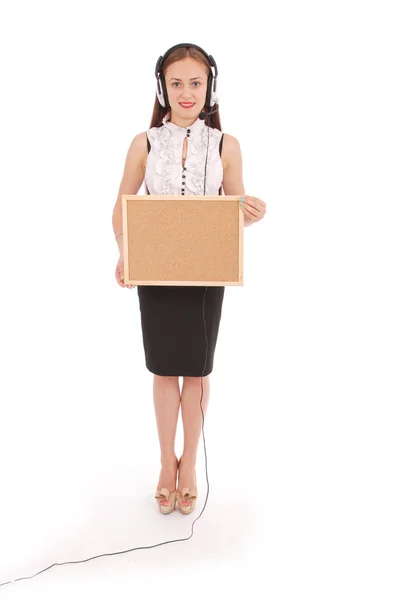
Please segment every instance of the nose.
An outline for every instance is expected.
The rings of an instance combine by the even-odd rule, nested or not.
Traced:
[[[186,90],[182,91],[183,96],[181,97],[183,98],[182,101],[185,102],[189,102],[193,101],[191,99],[192,96],[187,96],[185,95],[185,91]],[[192,95],[193,87],[188,86],[187,88],[187,92],[188,90]],[[184,84],[184,88],[186,87]]]

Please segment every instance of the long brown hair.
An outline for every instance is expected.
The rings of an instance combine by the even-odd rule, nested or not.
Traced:
[[[171,64],[187,57],[190,57],[202,63],[206,69],[208,74],[208,84],[210,84],[213,74],[206,56],[196,48],[189,46],[184,47],[180,47],[169,53],[164,62],[161,70],[164,78],[167,69]],[[160,127],[165,116],[170,110],[170,108],[162,107],[155,93],[155,100],[152,117],[150,124],[150,128],[155,127]],[[219,110],[214,113],[205,117],[205,125],[222,131]],[[219,195],[222,195],[222,186],[219,187]],[[149,191],[145,183],[146,194],[149,195]],[[210,110],[210,106],[205,106],[206,111]],[[205,102],[209,99],[207,94]],[[211,93],[210,91],[209,103],[211,97]],[[218,105],[212,108],[216,109]]]

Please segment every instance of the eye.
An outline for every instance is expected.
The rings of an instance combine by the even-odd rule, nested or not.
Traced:
[[[181,83],[176,81],[172,83],[173,87],[176,87],[175,84],[179,84]],[[200,86],[200,82],[199,81],[195,81],[194,84],[199,84],[195,87],[199,87]]]

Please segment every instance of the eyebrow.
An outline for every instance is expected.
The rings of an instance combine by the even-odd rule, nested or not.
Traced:
[[[190,81],[197,79],[202,79],[202,77],[193,77],[195,78],[191,78]],[[170,81],[173,80],[181,81],[181,79],[177,78],[170,78]]]

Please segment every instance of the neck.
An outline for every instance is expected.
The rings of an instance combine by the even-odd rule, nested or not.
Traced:
[[[172,123],[180,127],[186,128],[190,127],[198,120],[199,114],[194,118],[193,116],[187,119],[183,118],[175,113],[170,109],[171,110],[170,117],[168,120]]]

